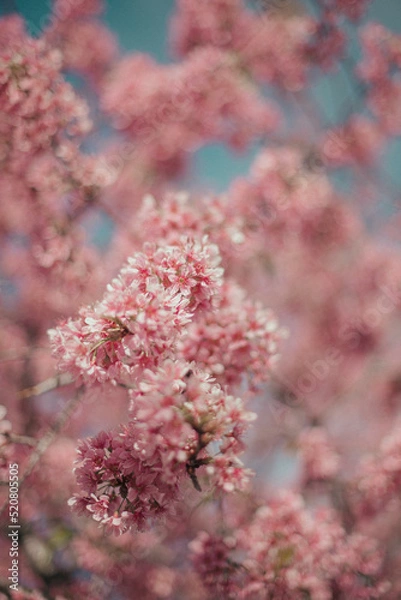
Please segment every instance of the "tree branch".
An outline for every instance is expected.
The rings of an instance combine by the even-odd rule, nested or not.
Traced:
[[[66,386],[70,384],[74,381],[70,374],[61,374],[50,378],[32,387],[26,388],[20,391],[18,395],[19,399],[26,399],[34,396],[38,396],[49,391],[62,387]]]

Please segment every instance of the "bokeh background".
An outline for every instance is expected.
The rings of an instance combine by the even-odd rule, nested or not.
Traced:
[[[166,63],[174,60],[169,46],[168,35],[169,21],[174,9],[174,0],[105,0],[105,10],[102,19],[116,35],[122,52],[131,52],[135,51],[149,53],[159,62]],[[223,191],[236,176],[247,172],[258,149],[254,147],[241,154],[235,154],[220,144],[210,144],[195,153],[193,164],[186,186],[200,188],[204,191]],[[322,111],[322,118],[325,124],[338,122],[343,118],[342,111],[343,107],[357,101],[357,93],[342,70],[319,77],[312,91]],[[48,23],[52,0],[0,0],[0,16],[10,12],[18,12],[26,19],[29,29],[33,35]],[[370,5],[364,21],[379,21],[394,32],[401,32],[401,0],[374,0]],[[401,142],[395,137],[389,144],[382,158],[382,176],[391,182],[391,189],[401,189]],[[387,207],[386,212],[399,209],[397,194],[384,192],[385,196],[381,200]],[[308,0],[299,0],[299,4],[313,12],[313,3]],[[351,44],[351,58],[356,61],[358,57],[357,44]],[[351,39],[356,41],[356,30],[351,25],[348,29]],[[338,179],[346,181],[346,173]]]

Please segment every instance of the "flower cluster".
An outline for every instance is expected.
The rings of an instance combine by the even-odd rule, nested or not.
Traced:
[[[352,116],[350,120],[339,127],[328,132],[323,142],[323,154],[328,163],[337,166],[346,166],[351,164],[362,165],[368,165],[377,159],[377,155],[381,148],[383,141],[383,136],[379,126],[375,121],[361,116]]]
[[[335,513],[327,509],[321,509],[314,514],[306,508],[300,496],[290,493],[286,493],[257,510],[250,523],[222,536],[200,533],[191,545],[195,567],[208,591],[225,598],[243,598],[262,599],[269,597],[301,600],[306,595],[313,600],[331,600],[334,592],[338,598],[383,598],[389,587],[381,578],[381,558],[372,540],[358,534],[347,536]]]
[[[240,385],[245,373],[251,388],[259,383],[268,379],[273,365],[278,358],[279,341],[285,336],[285,330],[280,330],[276,319],[272,311],[248,299],[243,289],[228,279],[221,289],[219,306],[215,312],[202,314],[188,326],[188,334],[180,343],[180,353],[189,361],[196,360],[198,364],[212,373],[222,385]]]
[[[367,88],[367,104],[370,110],[376,118],[377,122],[384,134],[392,136],[398,135],[401,129],[401,115],[399,107],[401,92],[401,86],[399,80],[399,73],[401,65],[400,36],[393,33],[378,23],[371,23],[362,29],[360,37],[363,54],[362,60],[358,66],[358,75],[363,83]]]
[[[352,0],[350,3],[349,0],[332,0],[333,10],[343,14],[349,19],[354,21],[358,20],[362,17],[366,10],[370,1],[371,0]]]
[[[79,21],[69,21],[61,25],[57,24],[53,31],[48,33],[56,37],[63,53],[63,64],[64,68],[78,72],[90,78],[96,83],[100,83],[103,77],[116,58],[117,52],[116,42],[108,29],[100,23],[83,20]]]
[[[111,31],[99,20],[95,18],[103,9],[102,2],[89,0],[59,0],[54,2],[49,25],[46,29],[45,36],[47,42],[58,47],[61,52],[63,63],[63,68],[76,72],[86,77],[93,83],[101,85],[104,77],[117,57],[117,43]]]
[[[68,503],[79,513],[91,513],[94,519],[117,533],[122,533],[132,526],[142,528],[148,519],[163,514],[171,514],[172,502],[177,499],[179,490],[178,484],[181,473],[172,464],[168,470],[163,460],[164,452],[157,443],[150,447],[141,439],[133,423],[119,431],[101,432],[94,438],[81,442],[79,449],[79,465],[75,471],[78,484],[83,490],[83,494],[72,497]]]
[[[116,431],[104,432],[81,443],[76,476],[83,493],[73,497],[69,503],[79,512],[90,511],[95,519],[120,534],[132,526],[143,529],[148,522],[162,515],[173,515],[176,503],[182,492],[181,487],[184,476],[190,477],[196,490],[201,491],[196,469],[207,465],[206,472],[212,485],[227,492],[244,488],[251,472],[243,468],[238,456],[242,450],[241,435],[256,415],[245,410],[241,400],[227,395],[207,374],[189,363],[167,360],[154,371],[145,371],[137,388],[130,393],[131,399],[130,422]]]
[[[321,427],[313,427],[302,430],[299,440],[299,447],[302,464],[302,473],[304,484],[308,482],[333,478],[338,474],[340,462],[339,458],[331,443],[326,430]]]
[[[316,24],[314,34],[307,46],[306,52],[311,62],[326,71],[331,69],[335,66],[338,59],[343,57],[346,47],[346,36],[340,25],[338,17],[339,15],[335,9],[325,8],[321,19]]]
[[[264,136],[274,128],[278,120],[278,112],[271,103],[258,94],[257,90],[242,74],[233,57],[220,50],[212,48],[200,48],[183,64],[164,66],[155,63],[148,57],[140,55],[123,59],[114,68],[102,96],[103,109],[113,118],[116,127],[140,144],[140,153],[152,169],[157,164],[179,161],[184,149],[193,150],[206,141],[223,141],[237,148],[246,146],[253,138]]]
[[[357,483],[356,498],[356,510],[359,515],[363,517],[369,517],[376,516],[387,508],[392,503],[398,502],[401,485],[401,428],[398,422],[393,430],[382,440],[379,450],[376,455],[364,459],[362,463],[360,476]]]
[[[79,19],[85,17],[90,17],[99,14],[103,8],[103,4],[101,0],[55,0],[53,7],[53,12],[56,17],[62,21],[69,19]]]
[[[269,12],[266,16],[248,9],[242,0],[207,0],[201,3],[191,0],[179,0],[178,9],[173,22],[173,36],[175,49],[180,55],[189,54],[200,46],[212,46],[220,48],[236,56],[240,66],[259,81],[272,83],[290,90],[298,90],[306,84],[307,64],[305,58],[306,43],[314,29],[313,21],[305,15],[293,14],[282,14],[279,10]]]
[[[117,384],[128,388],[131,402],[129,422],[117,429],[91,439],[81,445],[79,466],[75,472],[83,493],[72,499],[71,504],[79,511],[86,509],[101,523],[121,532],[132,526],[143,527],[148,520],[173,508],[180,493],[182,480],[187,474],[198,491],[202,490],[195,471],[205,466],[205,474],[212,487],[228,492],[246,487],[250,473],[238,459],[243,450],[241,435],[256,415],[245,410],[242,400],[227,394],[219,384],[226,386],[239,385],[246,372],[255,382],[267,379],[278,350],[278,341],[282,335],[273,314],[247,299],[242,289],[231,281],[223,283],[218,247],[208,241],[205,235],[195,242],[179,236],[173,245],[145,244],[144,251],[131,257],[108,287],[102,299],[93,306],[81,308],[78,318],[69,320],[48,332],[60,369],[69,371],[79,381],[89,385],[99,382]]]
[[[401,372],[398,358],[401,327],[401,275],[399,185],[388,176],[393,168],[393,137],[401,132],[401,36],[363,17],[369,0],[176,0],[170,39],[177,60],[162,64],[142,53],[123,55],[101,16],[103,0],[54,0],[42,33],[13,13],[0,19],[0,375],[0,514],[10,519],[10,464],[18,463],[21,585],[16,592],[0,581],[0,596],[30,600],[172,599],[397,600],[401,597],[400,503],[401,475]],[[204,159],[203,147],[213,143],[215,152],[250,151],[233,169],[233,179],[221,193],[211,190],[219,165],[203,183],[197,178]],[[323,107],[330,70],[350,88],[346,99],[335,93],[329,106]],[[0,546],[0,563],[9,561],[10,539]],[[278,324],[285,323],[290,333],[287,343]],[[248,157],[251,162],[249,173],[240,172]]]
[[[0,129],[2,136],[0,155],[3,160],[17,157],[19,153],[33,152],[49,147],[58,137],[60,130],[69,135],[83,134],[88,132],[90,125],[87,106],[77,95],[71,85],[65,82],[61,77],[62,55],[56,50],[47,46],[43,40],[36,40],[24,35],[15,38],[0,54],[0,110],[1,114]]]
[[[207,242],[206,237],[201,243],[183,240],[179,246],[164,246],[147,245],[142,253],[135,254],[122,269],[119,275],[108,287],[103,299],[91,307],[81,308],[78,319],[71,319],[49,332],[55,356],[59,359],[60,368],[67,371],[89,383],[109,381],[121,383],[131,378],[135,379],[143,368],[157,365],[160,360],[167,356],[191,319],[194,311],[204,309],[211,305],[221,285],[222,269],[219,265],[220,259],[217,247]]]
[[[314,251],[317,245],[320,251],[349,238],[355,231],[353,224],[354,219],[347,207],[340,203],[339,199],[328,178],[319,155],[297,146],[287,146],[282,148],[262,150],[252,166],[250,177],[234,180],[230,190],[230,200],[237,216],[242,218],[242,230],[249,244],[253,244],[253,252],[265,253],[271,249],[281,249],[284,254],[297,239],[303,242],[302,247]]]
[[[196,198],[184,193],[170,194],[165,195],[162,201],[148,194],[144,199],[133,224],[133,228],[140,239],[145,239],[144,232],[154,238],[164,240],[168,244],[174,244],[183,235],[190,235],[197,238],[207,235],[219,247],[225,268],[237,251],[242,257],[246,252],[250,242],[244,229],[244,219],[240,213],[232,210],[231,199],[221,196],[201,198],[199,203]]]

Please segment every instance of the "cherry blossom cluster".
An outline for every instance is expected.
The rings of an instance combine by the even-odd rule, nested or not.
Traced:
[[[207,591],[225,598],[245,598],[260,599],[270,597],[300,600],[306,596],[314,600],[329,600],[333,598],[384,598],[390,586],[381,577],[382,560],[373,540],[359,534],[347,535],[336,514],[328,509],[319,509],[313,513],[306,508],[301,497],[292,493],[286,493],[257,510],[248,523],[243,524],[233,531],[220,535],[201,532],[191,544],[194,564]]]
[[[183,239],[180,245],[160,247],[150,244],[144,248],[144,252],[135,254],[108,287],[103,299],[92,306],[81,308],[78,319],[70,319],[56,329],[49,331],[51,342],[61,368],[89,383],[100,381],[123,382],[127,377],[136,379],[141,369],[155,365],[170,353],[190,321],[194,311],[209,308],[213,303],[213,299],[222,283],[222,270],[217,246],[209,243],[205,237],[200,243]]]
[[[107,74],[118,55],[117,43],[112,33],[97,17],[101,12],[103,7],[101,2],[95,2],[91,4],[87,2],[74,2],[62,0],[54,3],[52,16],[49,25],[46,30],[45,35],[47,42],[60,48],[63,62],[63,68],[87,77],[90,82],[100,87],[104,78]]]
[[[168,193],[163,198],[162,202],[156,197],[149,195],[145,196],[139,209],[132,227],[139,239],[145,241],[144,231],[153,238],[162,239],[168,244],[175,243],[183,235],[190,235],[197,238],[208,235],[211,240],[218,245],[223,260],[224,268],[228,267],[233,255],[239,253],[241,257],[248,253],[249,239],[246,235],[244,219],[240,212],[231,210],[232,197],[226,198],[222,196],[202,197],[197,202],[197,198],[184,193]]]
[[[61,21],[65,21],[68,19],[79,19],[85,17],[90,17],[95,16],[102,12],[103,8],[103,4],[101,0],[55,0],[53,7],[54,16]]]
[[[369,19],[369,0],[177,0],[171,22],[170,45],[176,57],[165,65],[142,53],[122,53],[101,16],[102,0],[55,0],[42,32],[14,13],[0,19],[0,373],[0,513],[7,531],[8,464],[18,462],[20,477],[20,587],[14,592],[0,575],[0,600],[173,599],[398,600],[401,596],[400,505],[401,465],[400,443],[401,373],[398,356],[401,327],[401,276],[399,188],[386,153],[400,131],[400,35]],[[236,166],[224,191],[218,193],[199,179],[198,151],[211,144],[223,145],[224,152],[249,150],[249,171]],[[326,107],[320,90],[335,73],[351,88],[343,103]],[[9,563],[9,540],[0,544],[0,564]]]
[[[401,38],[378,23],[371,23],[362,29],[360,36],[363,53],[362,59],[357,68],[358,75],[363,83],[367,88],[367,106],[375,117],[383,133],[389,136],[398,135],[401,129],[401,116],[399,108],[399,102],[401,91],[399,79],[399,73],[401,65],[401,54],[400,50]]]
[[[364,14],[371,0],[353,0],[350,2],[347,0],[332,0],[329,4],[331,4],[333,10],[343,14],[349,19],[354,20],[359,20]]]
[[[88,104],[65,79],[63,70],[65,66],[63,52],[45,35],[38,39],[28,36],[22,19],[14,14],[0,20],[0,60],[1,82],[0,88],[2,145],[1,156],[2,175],[0,179],[0,229],[2,233],[1,271],[4,277],[21,290],[13,305],[16,310],[25,311],[37,335],[44,332],[52,323],[52,316],[57,318],[68,313],[76,299],[76,308],[83,303],[82,291],[88,288],[88,281],[95,283],[97,277],[95,265],[99,252],[87,243],[84,233],[76,221],[92,207],[100,192],[110,181],[110,174],[102,167],[100,158],[81,153],[80,143],[91,127]],[[39,327],[40,314],[48,314],[48,322]],[[35,219],[26,217],[34,213]]]
[[[357,234],[359,227],[356,217],[340,198],[322,168],[308,168],[307,161],[314,158],[305,149],[290,145],[282,148],[265,149],[258,153],[247,178],[242,177],[234,180],[226,195],[202,198],[198,202],[186,194],[167,194],[163,203],[148,195],[145,199],[132,226],[139,238],[144,239],[144,230],[171,243],[187,231],[196,236],[207,234],[219,246],[226,269],[230,273],[249,258],[270,252],[284,252],[297,239],[303,242],[302,250],[308,248],[312,252],[317,246],[321,251],[339,244],[344,244]]]
[[[58,51],[47,46],[43,40],[32,39],[22,31],[17,31],[15,36],[7,46],[0,47],[0,101],[1,115],[0,128],[2,135],[1,160],[17,158],[19,153],[31,152],[47,148],[56,141],[60,131],[65,131],[67,135],[86,134],[90,127],[87,106],[77,95],[71,85],[65,82],[60,75],[62,56]],[[0,26],[5,28],[5,22]],[[2,36],[0,31],[0,41]]]
[[[384,137],[378,124],[371,119],[366,117],[353,115],[348,121],[337,128],[332,129],[327,135],[322,143],[324,157],[329,164],[336,166],[341,166],[356,165],[367,166],[376,160],[378,152],[380,152],[384,141]]]
[[[374,455],[366,458],[362,461],[360,476],[357,481],[357,491],[356,510],[363,517],[369,517],[376,516],[390,505],[399,502],[399,493],[401,485],[401,429],[398,422],[390,433],[382,439],[378,452]]]
[[[315,157],[306,150],[296,146],[287,146],[283,148],[262,150],[256,158],[248,178],[239,178],[233,182],[230,191],[230,199],[234,206],[237,219],[242,218],[242,232],[249,246],[251,243],[253,253],[260,252],[266,253],[266,249],[285,252],[296,239],[301,241],[303,250],[309,248],[312,252],[317,247],[323,250],[320,240],[324,237],[324,247],[328,248],[337,244],[343,244],[356,230],[355,217],[338,196],[321,165],[319,155]],[[307,161],[312,161],[310,168]]]
[[[286,334],[285,329],[280,329],[272,311],[263,307],[261,303],[251,301],[241,287],[231,278],[227,277],[219,291],[214,311],[203,311],[188,325],[186,334],[177,346],[176,352],[187,361],[195,361],[198,365],[212,373],[221,385],[235,386],[240,384],[245,374],[251,387],[269,378],[270,371],[278,356],[276,352],[280,341]],[[233,215],[225,199],[217,197],[204,199],[199,205],[190,204],[190,197],[180,194],[169,194],[159,206],[153,197],[145,197],[136,225],[139,235],[144,231],[158,239],[164,239],[168,243],[175,243],[186,231],[197,237],[208,235],[222,250],[223,264],[230,267],[233,253],[240,252],[242,257],[250,250],[246,221],[238,210]],[[225,225],[222,231],[221,224]]]
[[[324,428],[320,427],[310,427],[303,430],[299,438],[299,446],[300,456],[302,463],[301,467],[304,486],[307,482],[331,479],[338,474],[340,467],[340,462],[338,454],[331,443],[328,435]]]
[[[194,364],[167,360],[154,371],[146,370],[136,389],[130,392],[131,399],[130,422],[118,430],[100,434],[81,443],[76,476],[83,493],[72,498],[70,504],[79,512],[89,511],[93,518],[117,533],[121,533],[131,527],[145,528],[149,521],[161,515],[173,515],[175,507],[182,494],[182,481],[189,476],[196,490],[201,491],[196,469],[206,465],[206,474],[213,485],[227,492],[245,488],[251,471],[244,469],[238,457],[242,450],[241,436],[249,423],[257,416],[246,410],[241,400],[227,395],[206,372],[198,370]]]
[[[180,343],[180,352],[188,360],[193,360],[213,374],[222,385],[239,385],[246,375],[251,388],[269,378],[271,369],[278,358],[279,341],[286,335],[285,330],[280,329],[272,311],[263,307],[261,303],[254,302],[246,298],[244,290],[233,281],[228,280],[221,289],[220,302],[217,310],[212,313],[205,313],[188,326],[188,334]]]
[[[102,94],[102,105],[104,110],[112,119],[117,129],[122,131],[139,146],[139,152],[148,169],[164,168],[160,165],[180,165],[185,155],[184,151],[193,150],[208,141],[222,141],[236,148],[243,148],[255,137],[263,137],[277,125],[278,111],[273,105],[259,94],[256,87],[243,76],[233,57],[216,48],[199,48],[185,62],[168,66],[158,65],[150,57],[141,55],[129,56],[116,65]]]
[[[145,245],[144,252],[133,255],[108,287],[103,299],[91,307],[81,308],[78,319],[70,319],[48,333],[60,368],[69,372],[80,382],[90,386],[97,382],[119,384],[128,388],[131,404],[129,423],[114,431],[100,434],[81,445],[77,480],[84,493],[70,502],[78,510],[87,509],[100,522],[122,532],[134,525],[142,528],[149,518],[172,510],[180,492],[180,484],[186,472],[197,490],[202,490],[195,472],[203,465],[212,485],[226,492],[245,488],[250,472],[243,468],[239,456],[243,450],[241,437],[248,423],[256,417],[245,409],[241,400],[227,394],[214,379],[227,386],[239,385],[246,372],[254,382],[267,379],[282,336],[272,312],[246,299],[244,291],[232,282],[223,283],[218,247],[203,236],[200,242],[179,238],[175,245]],[[207,450],[213,444],[215,455]]]
[[[266,18],[258,12],[249,10],[241,0],[210,0],[200,3],[193,0],[180,0],[173,23],[174,45],[177,52],[182,56],[190,53],[200,46],[213,46],[223,49],[236,57],[241,68],[252,75],[256,80],[276,84],[290,90],[300,89],[305,84],[308,65],[305,59],[306,44],[315,27],[312,19],[303,15],[293,14],[284,19],[279,12],[270,11]]]

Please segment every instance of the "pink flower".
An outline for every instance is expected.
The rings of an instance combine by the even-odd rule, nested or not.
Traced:
[[[195,361],[204,368],[209,370],[222,385],[234,386],[240,383],[246,371],[251,387],[269,378],[271,368],[278,357],[278,346],[284,332],[278,328],[278,323],[271,311],[263,308],[260,304],[250,301],[243,290],[232,281],[227,281],[222,288],[218,310],[201,315],[188,326],[188,334],[180,343],[180,352],[187,361]]]
[[[92,513],[95,520],[121,534],[131,527],[143,528],[148,520],[167,514],[174,514],[174,504],[179,494],[178,482],[184,473],[184,469],[178,465],[171,465],[166,469],[163,460],[163,448],[156,444],[150,447],[143,439],[134,422],[119,431],[107,433],[103,432],[82,444],[79,449],[78,465],[75,470],[77,481],[82,490],[82,494],[78,494],[68,502],[74,510],[82,513],[83,508]]]
[[[348,19],[355,21],[359,20],[367,10],[370,0],[334,0],[334,11],[343,13]]]
[[[356,491],[354,498],[355,509],[358,515],[362,517],[372,517],[376,516],[386,509],[389,504],[398,501],[401,484],[401,427],[398,422],[391,432],[383,438],[379,450],[375,456],[373,455],[364,459],[360,467],[360,474],[357,480]]]
[[[236,148],[243,148],[254,138],[270,132],[277,124],[278,112],[271,104],[256,92],[256,88],[244,79],[232,56],[222,51],[209,47],[196,50],[188,60],[179,65],[165,66],[157,65],[146,56],[127,57],[117,64],[103,93],[103,108],[113,118],[116,128],[123,131],[139,144],[153,168],[164,163],[178,161],[183,155],[183,149],[192,150],[211,140],[223,141]]]
[[[199,46],[220,48],[235,56],[239,67],[253,76],[256,80],[275,84],[290,90],[299,89],[305,85],[307,65],[304,49],[307,41],[313,30],[311,19],[305,15],[294,14],[282,15],[279,6],[265,14],[250,11],[242,0],[206,0],[201,3],[191,0],[180,0],[172,25],[172,42],[175,49],[180,55],[192,55]]]
[[[337,589],[340,597],[367,598],[381,598],[389,589],[389,584],[381,579],[381,561],[380,556],[371,540],[358,534],[348,536],[334,513],[327,510],[320,510],[314,514],[305,508],[300,496],[287,492],[256,511],[247,525],[243,521],[238,528],[232,531],[226,531],[224,535],[210,535],[202,531],[190,545],[195,568],[201,577],[206,590],[211,593],[216,591],[228,598],[249,598],[261,600],[267,597],[288,598],[299,600],[307,593],[314,600],[332,600],[332,589]]]
[[[156,371],[145,371],[136,391],[131,392],[130,422],[118,431],[102,432],[95,437],[80,443],[78,465],[75,470],[77,482],[82,491],[70,500],[71,507],[81,514],[84,509],[93,514],[93,519],[120,533],[133,526],[143,528],[151,520],[166,513],[172,514],[181,492],[182,481],[190,481],[197,490],[201,491],[196,470],[206,465],[212,484],[226,492],[244,489],[251,471],[244,469],[237,456],[242,452],[241,436],[255,415],[245,410],[242,401],[226,395],[222,389],[212,381],[209,375],[186,363],[166,360]],[[218,448],[216,456],[211,453],[211,446]]]
[[[53,7],[53,12],[56,18],[62,21],[69,19],[74,19],[96,15],[100,13],[103,7],[102,0],[55,0]]]
[[[91,125],[88,116],[88,109],[84,101],[77,96],[71,85],[65,82],[61,76],[62,57],[60,53],[47,45],[43,40],[36,40],[26,36],[22,39],[17,36],[7,48],[0,51],[0,107],[1,111],[0,128],[3,137],[7,139],[7,146],[1,149],[1,154],[13,159],[20,153],[33,152],[47,148],[67,135],[80,135],[88,132]]]
[[[320,427],[311,427],[302,431],[299,440],[300,458],[301,456],[303,479],[305,483],[311,481],[326,479],[330,479],[337,475],[339,468],[339,458],[331,444],[325,429]]]
[[[201,242],[182,241],[178,246],[146,246],[144,254],[138,253],[132,257],[109,286],[102,300],[93,307],[81,308],[78,319],[68,321],[49,332],[54,354],[58,358],[60,369],[69,371],[76,377],[82,378],[89,383],[108,381],[132,383],[143,369],[157,364],[171,352],[178,339],[185,334],[185,327],[190,321],[195,310],[204,310],[215,302],[215,296],[220,289],[223,270],[219,266],[220,259],[217,246],[210,244],[205,237]]]
[[[383,142],[383,136],[377,124],[373,121],[361,116],[353,116],[349,121],[340,127],[329,131],[323,143],[323,154],[329,164],[333,164],[337,166],[356,164],[362,166],[366,166],[375,160]]]
[[[69,18],[54,21],[50,30],[45,33],[48,40],[53,40],[62,51],[64,68],[82,73],[87,76],[96,84],[100,84],[105,74],[117,57],[117,44],[111,32],[100,22],[84,20],[79,20]]]

